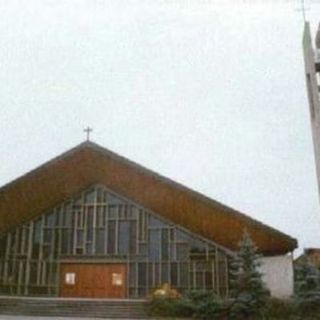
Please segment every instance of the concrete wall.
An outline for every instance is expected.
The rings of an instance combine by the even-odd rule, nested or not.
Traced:
[[[312,133],[314,148],[315,160],[318,185],[319,197],[320,195],[320,103],[318,86],[320,83],[319,77],[317,75],[315,65],[315,53],[312,46],[312,42],[310,28],[308,21],[305,24],[303,39],[303,50],[304,54],[306,85],[309,104]],[[320,34],[318,31],[317,37],[320,38]]]
[[[262,264],[260,269],[263,274],[263,278],[273,297],[282,298],[289,298],[293,293],[293,284],[294,286],[293,277],[293,268],[292,257],[289,255],[283,255],[285,256],[265,257],[261,258]]]

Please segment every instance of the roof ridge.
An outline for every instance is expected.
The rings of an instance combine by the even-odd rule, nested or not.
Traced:
[[[0,194],[6,191],[7,189],[12,187],[21,180],[34,175],[58,161],[62,160],[79,151],[88,148],[96,152],[102,153],[102,154],[121,162],[125,165],[140,171],[142,173],[155,179],[187,193],[198,200],[203,201],[214,207],[218,208],[228,215],[234,216],[243,221],[252,225],[264,228],[281,237],[289,239],[296,244],[296,239],[274,228],[259,221],[244,213],[239,211],[203,194],[188,187],[181,183],[175,181],[152,170],[119,154],[91,141],[84,141],[70,149],[44,163],[32,170],[18,177],[12,181],[0,187]]]
[[[212,205],[218,206],[219,208],[223,210],[227,213],[236,215],[247,222],[248,220],[252,223],[268,229],[273,232],[296,241],[295,239],[285,233],[278,230],[260,221],[255,219],[248,215],[222,203],[198,191],[192,189],[188,187],[181,183],[177,182],[150,169],[121,155],[102,146],[96,143],[90,142],[89,146],[97,150],[112,156],[118,160],[124,161],[127,164],[134,167],[139,170],[142,170],[142,172],[153,176],[158,179],[166,183],[173,185],[181,190],[185,191],[201,200],[205,201]]]
[[[27,177],[32,176],[32,175],[37,173],[38,171],[43,169],[50,165],[54,162],[61,160],[67,157],[77,151],[77,150],[86,146],[89,146],[94,144],[96,145],[98,144],[93,143],[90,141],[84,141],[58,155],[39,165],[14,179],[6,183],[2,186],[0,188],[0,193],[4,191],[8,188],[14,185],[21,179]]]

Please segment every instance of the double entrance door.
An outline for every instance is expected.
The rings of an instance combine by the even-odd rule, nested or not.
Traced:
[[[63,297],[97,298],[126,298],[126,264],[115,264],[111,263],[105,264],[83,263],[62,263],[60,266],[60,296]]]

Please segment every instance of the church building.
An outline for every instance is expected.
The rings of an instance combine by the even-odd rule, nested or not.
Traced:
[[[229,274],[230,262],[236,251],[244,230],[248,232],[263,256],[263,270],[267,284],[275,296],[289,296],[292,292],[292,252],[297,246],[296,240],[285,234],[201,194],[145,168],[90,141],[87,141],[0,188],[0,295],[102,298],[142,298],[147,296],[156,288],[167,283],[181,293],[191,290],[213,290],[222,297],[228,296],[230,287]]]

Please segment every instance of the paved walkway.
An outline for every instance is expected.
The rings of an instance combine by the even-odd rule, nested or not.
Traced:
[[[113,317],[113,319],[105,318],[87,318],[81,317],[83,318],[67,317],[51,317],[31,316],[16,316],[4,315],[0,315],[0,320],[87,320],[91,319],[102,320],[115,320]],[[169,318],[165,317],[167,318],[148,318],[148,320],[190,320],[192,319],[186,318]],[[116,320],[131,320],[133,319],[124,319],[126,318],[121,319],[117,318]],[[145,320],[145,319],[146,318],[142,319]]]
[[[4,315],[0,315],[0,320],[83,320],[94,319],[92,318],[83,318],[65,317],[47,317],[29,316],[14,316]],[[110,319],[102,318],[104,319],[99,318],[101,319],[99,320],[112,320]],[[118,320],[133,320],[131,319],[116,319]],[[114,320],[116,320],[115,319],[111,319]],[[96,319],[98,319],[97,317]]]
[[[84,318],[58,317],[47,317],[29,316],[14,316],[4,315],[0,315],[0,320],[84,320],[93,319],[91,318]],[[129,319],[116,319],[119,320],[131,320]],[[110,319],[102,319],[105,320],[112,320]],[[100,319],[102,320],[101,317]]]
[[[0,320],[87,320],[91,319],[100,320],[131,320],[133,319],[121,318],[123,319],[117,318],[90,318],[80,317],[82,318],[68,317],[51,317],[31,316],[16,316],[4,315],[0,315]],[[191,320],[193,319],[187,318],[170,318],[166,317],[164,318],[148,318],[148,320]],[[147,320],[144,317],[143,320]],[[140,319],[136,319],[134,320],[138,320]]]

